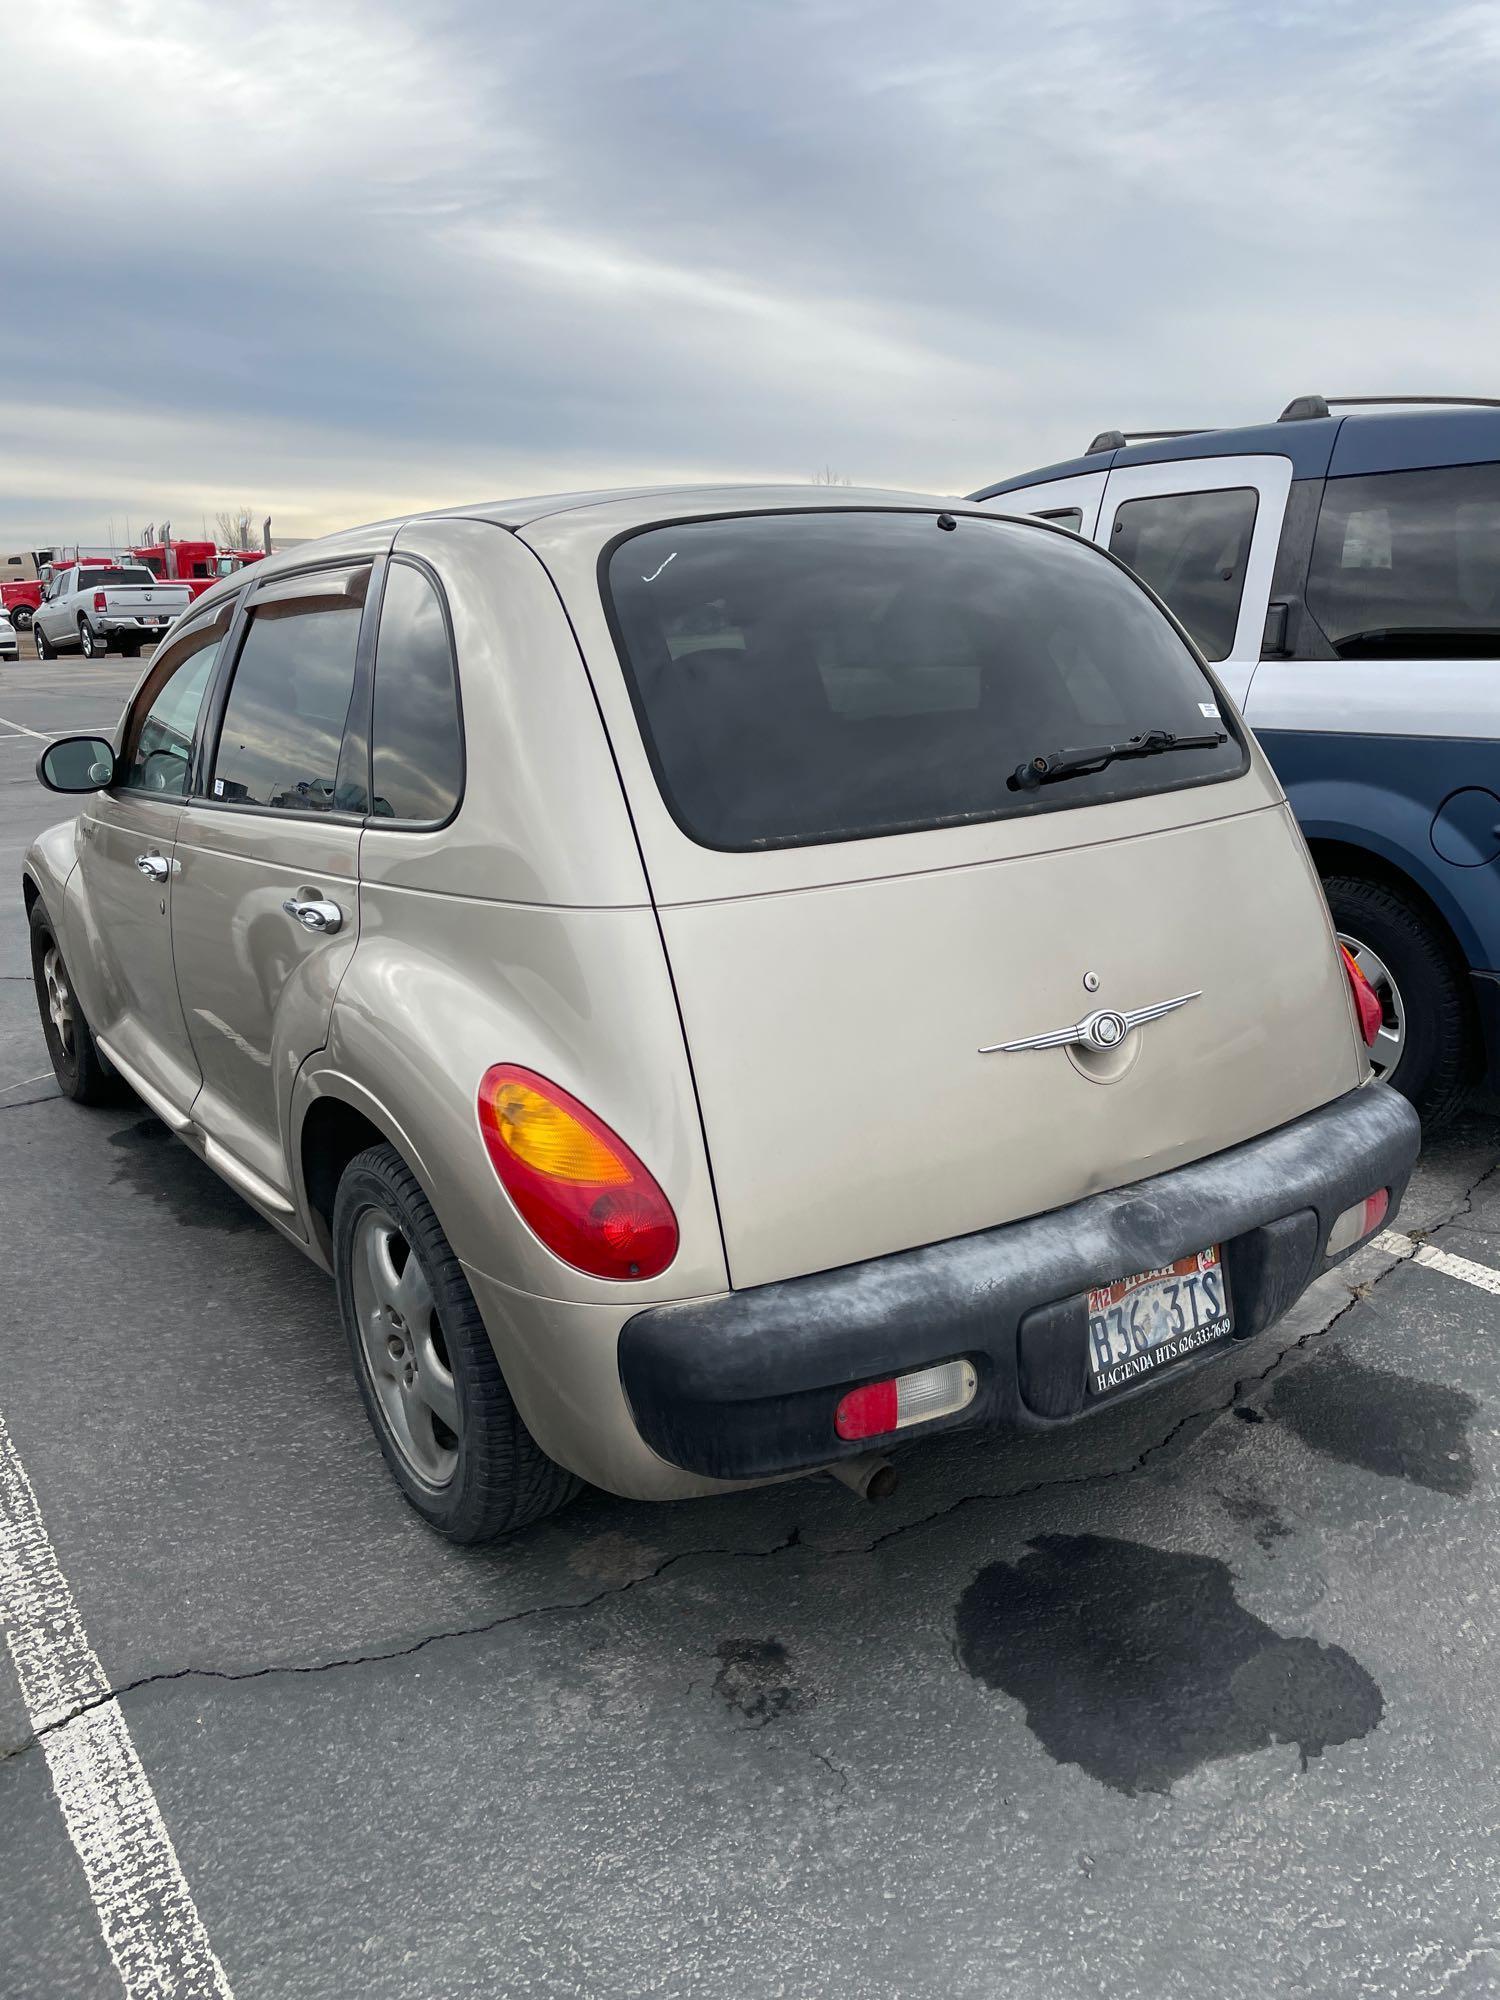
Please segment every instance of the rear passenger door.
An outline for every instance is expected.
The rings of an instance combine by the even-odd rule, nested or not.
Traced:
[[[1095,539],[1139,574],[1173,610],[1241,707],[1245,704],[1262,649],[1268,599],[1291,479],[1291,460],[1272,455],[1172,460],[1127,466],[1109,472]]]
[[[297,1068],[326,1041],[333,999],[358,937],[358,847],[368,805],[368,759],[364,720],[369,642],[364,612],[377,584],[378,561],[365,560],[275,576],[250,590],[228,669],[215,688],[196,791],[179,821],[172,903],[172,933],[178,988],[203,1083],[192,1113],[213,1163],[262,1205],[285,1212],[293,1207],[283,1125]]]

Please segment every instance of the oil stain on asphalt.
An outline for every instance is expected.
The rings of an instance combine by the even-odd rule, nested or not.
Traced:
[[[1413,1379],[1356,1361],[1340,1349],[1332,1349],[1315,1364],[1279,1382],[1267,1404],[1267,1415],[1284,1423],[1309,1447],[1338,1461],[1458,1497],[1471,1492],[1476,1478],[1467,1433],[1479,1406],[1467,1393],[1442,1385]]]
[[[721,1663],[713,1684],[722,1701],[759,1728],[783,1716],[799,1712],[810,1700],[795,1684],[787,1648],[777,1639],[753,1640],[734,1639],[722,1641],[716,1650]]]
[[[188,1227],[234,1232],[249,1230],[269,1231],[271,1226],[213,1173],[176,1142],[167,1127],[154,1118],[147,1118],[110,1134],[109,1141],[120,1157],[114,1181],[167,1208],[175,1221]]]
[[[1208,1761],[1296,1742],[1305,1765],[1326,1748],[1364,1736],[1379,1724],[1385,1707],[1379,1686],[1345,1650],[1308,1638],[1283,1636],[1237,1603],[1227,1563],[1094,1535],[1045,1535],[1016,1564],[994,1563],[977,1573],[957,1607],[957,1657],[975,1679],[1024,1703],[1028,1724],[1048,1754],[1122,1793],[1161,1792]]]

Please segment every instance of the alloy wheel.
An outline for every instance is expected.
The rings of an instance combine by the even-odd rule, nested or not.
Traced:
[[[428,1277],[410,1243],[390,1213],[372,1206],[359,1215],[352,1237],[350,1268],[355,1313],[364,1360],[389,1433],[403,1459],[419,1478],[434,1489],[446,1485],[456,1472],[461,1421],[456,1387]]]
[[[1371,1067],[1378,1079],[1388,1080],[1400,1061],[1406,1042],[1406,1010],[1400,990],[1387,964],[1375,950],[1352,935],[1339,933],[1339,941],[1349,953],[1357,968],[1376,994],[1382,1009],[1382,1025],[1369,1052]]]
[[[64,1057],[71,1061],[75,1054],[74,1031],[74,1006],[65,965],[56,944],[52,942],[43,955],[42,969],[48,1014]]]

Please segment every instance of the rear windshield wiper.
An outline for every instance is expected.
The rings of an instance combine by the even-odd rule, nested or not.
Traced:
[[[1117,761],[1142,758],[1172,751],[1219,747],[1229,739],[1226,731],[1182,735],[1162,729],[1151,729],[1124,741],[1087,748],[1065,750],[1031,758],[1017,765],[1007,781],[1008,789],[1027,791],[1077,775],[1094,773]]]

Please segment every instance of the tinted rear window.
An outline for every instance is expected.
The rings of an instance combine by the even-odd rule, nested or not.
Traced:
[[[1307,588],[1307,602],[1339,656],[1355,658],[1492,657],[1500,653],[1500,464],[1480,464],[1329,479],[1320,513]]]
[[[157,580],[150,570],[144,566],[127,568],[95,568],[81,570],[80,588],[92,588],[118,586],[145,587],[153,586]]]
[[[703,845],[736,850],[849,839],[1089,804],[1231,776],[1245,766],[1239,740],[1109,766],[1028,792],[1006,782],[1024,759],[1124,740],[1151,728],[1192,736],[1222,728],[1211,684],[1169,623],[1125,571],[1055,530],[965,516],[944,531],[934,515],[849,511],[720,519],[651,530],[616,545],[606,576],[628,682],[664,799],[680,826]]]

